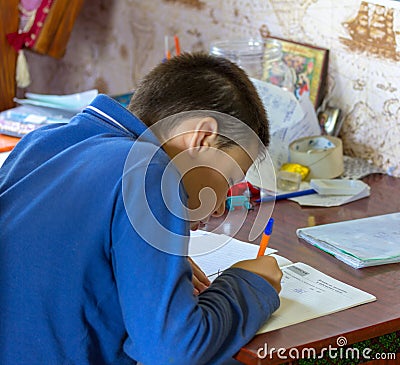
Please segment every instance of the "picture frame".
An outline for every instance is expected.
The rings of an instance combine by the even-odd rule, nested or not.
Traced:
[[[318,47],[312,45],[300,43],[276,37],[268,36],[266,40],[271,39],[279,41],[282,46],[282,58],[285,64],[294,71],[296,78],[294,88],[294,92],[297,98],[308,92],[311,101],[316,110],[320,105],[324,96],[328,66],[329,50],[324,48]]]

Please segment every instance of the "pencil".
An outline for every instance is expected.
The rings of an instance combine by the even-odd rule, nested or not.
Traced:
[[[177,35],[175,35],[174,38],[175,43],[176,55],[179,56],[180,54],[180,44],[179,39]]]
[[[264,255],[269,242],[272,231],[274,220],[273,218],[270,218],[262,235],[262,236],[259,248],[257,255],[257,257],[263,256]]]

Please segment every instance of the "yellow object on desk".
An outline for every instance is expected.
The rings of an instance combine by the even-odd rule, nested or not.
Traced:
[[[304,166],[300,164],[294,163],[286,163],[282,165],[280,169],[282,171],[294,172],[300,174],[303,181],[306,178],[310,170],[307,166]]]
[[[281,168],[277,175],[277,185],[278,189],[286,191],[295,191],[299,190],[301,181],[305,179],[309,172],[309,168],[305,166],[299,164],[291,163],[284,163]]]

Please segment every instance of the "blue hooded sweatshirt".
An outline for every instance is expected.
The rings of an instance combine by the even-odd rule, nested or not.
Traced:
[[[161,148],[157,139],[140,120],[111,98],[100,94],[84,111],[78,114],[67,124],[57,124],[41,128],[27,135],[17,144],[0,171],[0,365],[77,365],[168,364],[219,364],[231,357],[252,338],[258,329],[279,306],[279,297],[270,284],[256,274],[237,268],[228,269],[206,290],[198,296],[193,295],[192,272],[186,254],[189,229],[182,203],[186,198],[179,174]]]

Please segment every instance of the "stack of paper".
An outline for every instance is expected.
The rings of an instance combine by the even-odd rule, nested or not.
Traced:
[[[26,93],[26,99],[21,99],[15,98],[14,100],[23,106],[24,104],[50,108],[52,108],[70,111],[76,113],[80,111],[90,104],[95,97],[99,94],[97,89],[93,89],[87,91],[66,95],[52,95],[48,94]]]
[[[4,111],[0,113],[0,133],[10,136],[21,137],[43,126],[55,123],[68,123],[70,119],[74,114],[70,112],[61,110],[30,105],[23,105]]]
[[[26,93],[26,99],[13,98],[20,106],[6,110],[0,113],[0,133],[11,136],[22,137],[32,131],[44,126],[55,123],[68,123],[71,117],[86,107],[97,96],[98,92],[95,88],[84,92],[67,95],[52,95],[44,94]]]
[[[400,213],[382,215],[353,220],[298,229],[297,232],[298,237],[303,239],[307,242],[333,255],[340,260],[353,267],[358,268],[400,262]]]

